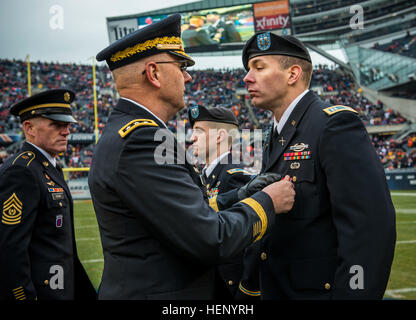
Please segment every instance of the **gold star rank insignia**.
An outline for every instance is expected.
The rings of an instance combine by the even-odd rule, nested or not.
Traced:
[[[23,205],[21,201],[20,201],[15,193],[13,193],[10,197],[10,198],[5,201],[3,205],[2,218],[1,220],[3,224],[11,225],[15,225],[20,223],[21,221],[22,211]]]

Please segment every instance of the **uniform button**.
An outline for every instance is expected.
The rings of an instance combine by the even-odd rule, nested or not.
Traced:
[[[260,258],[262,259],[260,260],[264,260],[263,261],[267,259],[267,254],[264,252],[262,252]]]
[[[326,290],[330,290],[331,286],[329,283],[325,283],[324,287],[325,287]]]
[[[48,285],[49,283],[48,279],[47,281],[46,279],[44,282],[45,285]]]
[[[59,202],[59,206],[62,207],[63,206],[62,202]]]
[[[292,179],[293,182],[296,182],[297,179],[295,175]]]
[[[228,283],[230,286],[234,284],[232,280],[229,280]]]

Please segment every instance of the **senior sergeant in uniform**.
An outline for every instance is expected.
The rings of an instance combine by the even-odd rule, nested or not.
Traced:
[[[198,184],[200,180],[193,167],[179,157],[186,154],[166,126],[166,122],[184,106],[185,83],[192,79],[185,69],[195,62],[184,52],[180,36],[180,15],[176,14],[131,34],[101,51],[97,56],[97,61],[106,60],[115,79],[116,86],[121,98],[112,113],[94,152],[93,161],[89,177],[89,184],[99,225],[104,255],[104,270],[99,292],[99,299],[210,299],[213,294],[214,264],[236,255],[251,243],[261,238],[273,222],[275,214],[288,211],[293,203],[294,192],[292,184],[286,180],[274,183],[236,204],[231,208],[217,213],[207,204],[206,193]],[[161,141],[154,140],[160,132],[172,143],[160,154],[175,161],[162,164],[158,164]]]
[[[66,151],[69,124],[76,121],[72,115],[70,104],[74,99],[75,95],[72,91],[64,89],[52,89],[37,94],[16,103],[10,109],[11,114],[20,117],[26,139],[20,151],[5,162],[0,169],[0,212],[1,216],[0,227],[0,299],[33,300],[53,300],[96,299],[96,292],[78,258],[74,234],[72,197],[61,170],[55,158],[58,154]]]

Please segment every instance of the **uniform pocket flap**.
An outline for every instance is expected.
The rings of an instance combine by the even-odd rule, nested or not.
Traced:
[[[315,180],[315,175],[314,160],[299,160],[295,161],[289,161],[287,165],[288,165],[288,167],[287,174],[292,177],[294,183],[305,182],[309,182],[313,183]]]

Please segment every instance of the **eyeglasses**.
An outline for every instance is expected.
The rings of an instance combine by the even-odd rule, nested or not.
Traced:
[[[181,72],[186,72],[188,67],[188,60],[173,60],[171,61],[163,61],[155,62],[156,64],[173,63],[178,63],[180,68]],[[142,73],[144,75],[146,71],[145,69]]]

